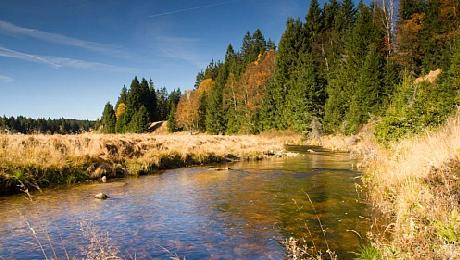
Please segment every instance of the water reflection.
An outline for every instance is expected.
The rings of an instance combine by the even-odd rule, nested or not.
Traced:
[[[109,183],[83,185],[66,189],[51,189],[36,195],[32,203],[21,196],[0,198],[0,256],[8,258],[44,258],[27,225],[27,221],[35,228],[47,254],[52,255],[52,249],[60,256],[65,256],[64,248],[72,256],[82,257],[88,242],[80,230],[80,220],[87,220],[102,234],[109,234],[110,242],[126,257],[148,258],[169,257],[169,251],[186,258],[264,258],[279,259],[284,257],[283,247],[279,242],[290,236],[301,237],[311,232],[312,237],[307,238],[319,246],[325,248],[325,241],[344,258],[358,247],[358,237],[351,230],[364,233],[367,223],[361,216],[365,216],[364,206],[358,202],[354,186],[359,173],[351,170],[352,163],[347,154],[331,153],[314,147],[315,153],[307,153],[299,157],[231,164],[232,171],[216,171],[204,168],[181,169],[168,171],[162,174],[121,180]],[[105,192],[111,196],[110,200],[100,201],[92,197],[98,192]],[[327,231],[324,239],[317,217],[319,217]],[[303,153],[309,149],[299,147],[290,148]],[[313,201],[313,205],[308,201],[307,193]]]

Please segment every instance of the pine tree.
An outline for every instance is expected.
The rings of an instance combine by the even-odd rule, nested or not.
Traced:
[[[115,131],[118,133],[124,133],[126,124],[125,126],[126,121],[125,118],[127,99],[128,93],[127,89],[124,85],[119,96],[115,107],[116,115],[116,124]]]
[[[176,104],[174,103],[172,103],[171,109],[169,114],[168,116],[167,127],[169,132],[174,132],[178,130],[176,124],[175,116],[176,112]]]
[[[139,109],[135,114],[130,122],[129,127],[130,132],[139,133],[143,133],[148,131],[149,125],[149,116],[148,111],[146,107],[142,105]]]
[[[156,91],[156,93],[157,103],[156,101],[157,106],[158,120],[162,121],[167,119],[169,113],[168,102],[168,95],[167,91],[165,87],[162,88]]]
[[[250,60],[250,62],[256,60],[259,55],[259,54],[263,54],[267,49],[267,43],[261,30],[259,29],[258,29],[253,33],[252,38],[252,52],[254,56],[252,60]]]
[[[139,105],[143,105],[147,110],[149,117],[148,119],[150,123],[151,122],[158,121],[159,119],[158,107],[156,91],[154,84],[152,80],[148,81],[144,79],[142,79],[141,83],[142,103]]]
[[[298,65],[299,57],[307,52],[308,44],[308,38],[305,32],[303,25],[299,20],[295,20],[290,18],[287,22],[287,27],[281,38],[278,49],[275,71],[273,79],[267,87],[267,95],[262,106],[261,117],[261,125],[264,131],[268,128],[284,129],[288,126],[283,112],[284,110],[286,96],[290,85],[287,83],[291,81],[292,71],[295,70]]]
[[[199,115],[198,122],[198,130],[202,132],[205,132],[206,130],[206,123],[207,105],[207,93],[205,92],[200,96],[199,106],[198,117]]]
[[[115,133],[115,126],[116,122],[115,113],[112,105],[109,102],[105,105],[101,120],[102,132],[105,133]]]
[[[324,96],[324,89],[317,77],[312,60],[311,55],[304,55],[301,59],[297,68],[294,72],[290,82],[288,83],[290,87],[288,92],[284,109],[284,116],[289,128],[293,129],[300,132],[304,132],[308,131],[313,117],[319,116],[323,107],[322,100]]]
[[[225,133],[226,128],[225,115],[223,103],[223,92],[227,77],[228,77],[228,66],[229,65],[225,64],[220,67],[216,82],[209,96],[209,102],[207,102],[206,115],[206,131],[213,134],[218,134]],[[226,57],[231,57],[231,55],[228,51]]]
[[[124,118],[125,122],[123,123],[127,126],[135,114],[142,104],[142,98],[143,100],[140,84],[136,76],[132,81],[130,86],[126,100],[126,110]]]
[[[351,97],[351,102],[349,110],[346,115],[347,124],[345,133],[349,134],[356,133],[361,125],[367,122],[371,114],[375,114],[377,113],[382,101],[383,89],[383,77],[382,73],[383,71],[383,57],[378,53],[375,45],[370,45],[363,67],[359,71],[355,89],[353,94]]]
[[[275,41],[274,43],[272,39],[269,39],[267,43],[267,48],[268,52],[270,50],[276,50],[276,46]]]
[[[318,0],[311,0],[311,3],[306,18],[306,22],[305,26],[307,35],[310,37],[311,42],[313,42],[316,38],[322,28],[322,20],[321,9],[319,5]]]
[[[250,32],[247,32],[244,37],[243,40],[241,50],[241,55],[246,64],[250,62],[250,60],[251,60],[255,58],[253,52],[253,40],[251,35]]]

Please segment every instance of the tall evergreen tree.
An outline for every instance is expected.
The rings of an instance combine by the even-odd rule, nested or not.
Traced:
[[[148,111],[146,107],[142,105],[139,109],[134,115],[132,119],[129,124],[129,128],[130,132],[139,133],[143,133],[148,131],[149,125],[149,121],[150,115],[149,117]]]
[[[305,26],[306,28],[306,32],[312,41],[314,41],[322,28],[322,15],[321,8],[318,2],[318,0],[311,0],[309,9],[306,18],[306,22]]]
[[[308,131],[312,120],[315,117],[320,116],[323,104],[324,94],[324,87],[318,79],[315,70],[311,55],[306,55],[302,57],[296,70],[292,72],[293,76],[288,84],[290,85],[287,95],[286,102],[284,109],[284,119],[286,120],[288,127],[300,132],[304,132]]]
[[[198,120],[198,130],[202,132],[205,132],[206,130],[206,123],[207,105],[207,94],[206,92],[202,94],[199,101]]]
[[[382,76],[383,68],[383,57],[378,53],[375,45],[371,45],[366,57],[363,65],[358,74],[356,86],[351,97],[350,108],[346,115],[346,119],[347,123],[345,131],[348,134],[356,133],[361,125],[367,122],[371,114],[376,115],[383,99],[383,74]]]
[[[265,130],[265,128],[285,129],[287,127],[287,123],[283,117],[284,113],[283,114],[286,96],[288,92],[289,86],[288,82],[291,80],[292,71],[296,69],[299,61],[299,56],[307,53],[308,43],[308,38],[305,32],[303,25],[299,20],[295,20],[290,18],[287,22],[287,27],[281,38],[278,49],[275,71],[272,82],[268,85],[266,98],[263,105],[263,111],[261,111],[261,124]]]
[[[140,84],[136,76],[132,81],[128,92],[126,104],[126,110],[124,118],[125,122],[125,125],[128,125],[131,120],[136,112],[140,107],[142,104],[142,98],[143,100]]]
[[[170,112],[168,116],[167,125],[168,131],[172,133],[173,132],[177,131],[177,126],[175,117],[176,111],[176,104],[174,103],[173,102],[171,108]]]
[[[104,109],[102,116],[101,121],[102,132],[107,133],[115,133],[115,126],[116,122],[115,113],[113,106],[112,106],[109,101],[105,106]]]
[[[209,98],[209,102],[207,102],[206,117],[206,131],[210,133],[215,134],[225,133],[226,127],[224,106],[223,105],[223,94],[224,88],[228,74],[228,65],[224,63],[224,65],[220,67],[216,82],[210,94]],[[228,52],[231,50],[228,50],[226,57],[230,57],[231,54]]]

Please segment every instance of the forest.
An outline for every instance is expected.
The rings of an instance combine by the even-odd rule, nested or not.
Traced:
[[[0,117],[0,132],[18,133],[27,134],[41,133],[56,134],[75,134],[90,131],[96,129],[96,121],[87,120],[65,119],[37,119],[27,118],[22,116],[14,117]]]
[[[417,132],[443,122],[459,103],[460,69],[460,47],[458,37],[460,19],[458,1],[444,0],[401,0],[398,7],[391,5],[394,1],[373,1],[369,6],[362,2],[355,6],[352,0],[337,1],[330,0],[322,8],[316,0],[312,0],[304,20],[289,18],[285,30],[277,47],[258,30],[244,35],[240,50],[236,50],[229,44],[223,61],[213,61],[202,71],[198,73],[194,89],[186,91],[181,96],[179,89],[168,95],[165,90],[155,92],[147,81],[143,80],[140,84],[134,80],[129,91],[124,88],[115,107],[106,104],[101,123],[105,132],[144,132],[148,122],[169,119],[170,131],[186,130],[206,132],[212,134],[254,134],[273,129],[281,130],[290,129],[304,134],[335,133],[354,134],[371,119],[378,119],[376,135],[380,141],[395,140],[409,133]],[[440,76],[430,80],[423,80],[423,76],[436,69]]]
[[[148,81],[143,78],[140,82],[137,77],[132,80],[129,90],[125,87],[123,87],[117,101],[115,107],[108,103],[104,106],[103,114],[97,125],[101,132],[106,133],[127,133],[125,132],[139,133],[148,132],[150,123],[158,121],[162,121],[168,119],[169,115],[174,115],[175,108],[180,99],[181,93],[180,89],[175,90],[170,93],[167,92],[166,88],[156,89],[152,81]]]

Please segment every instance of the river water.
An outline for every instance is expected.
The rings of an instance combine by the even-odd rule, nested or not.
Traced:
[[[360,173],[351,169],[354,162],[346,153],[333,153],[314,147],[315,153],[305,152],[311,148],[292,146],[290,150],[300,152],[301,156],[286,158],[277,158],[256,162],[244,162],[228,165],[232,169],[221,171],[204,167],[169,170],[160,174],[117,180],[107,183],[96,183],[46,190],[42,193],[35,193],[31,202],[22,195],[0,197],[0,259],[22,259],[65,258],[69,257],[83,258],[93,251],[97,251],[101,248],[128,259],[168,258],[172,256],[189,259],[209,258],[228,259],[240,258],[281,259],[285,256],[284,246],[280,243],[290,237],[305,238],[311,246],[324,250],[328,248],[337,252],[340,258],[352,258],[359,247],[359,237],[356,232],[364,236],[368,223],[366,206],[360,202],[355,186],[359,181]],[[110,198],[104,201],[95,199],[94,195],[100,192],[108,194]]]

